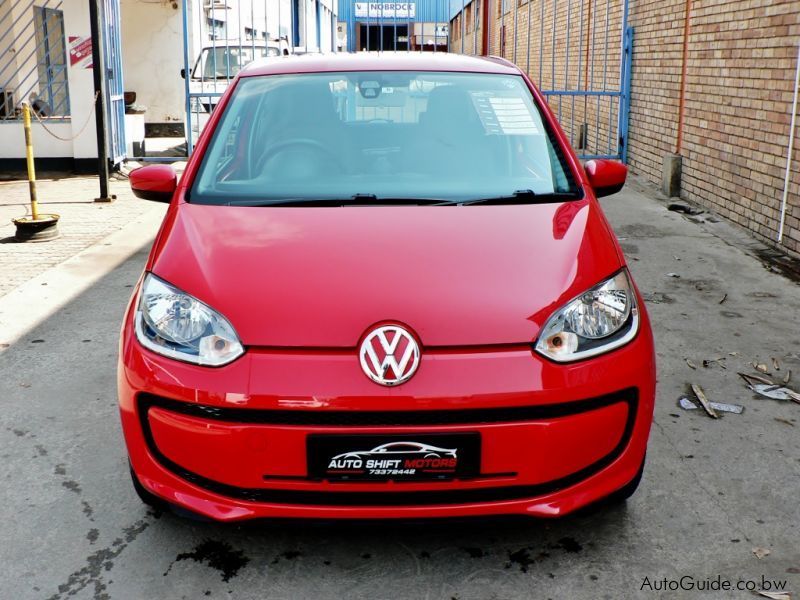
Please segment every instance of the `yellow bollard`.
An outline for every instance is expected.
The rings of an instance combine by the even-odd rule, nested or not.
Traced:
[[[35,221],[39,219],[36,186],[36,180],[31,129],[30,105],[25,101],[22,105],[24,130],[26,149],[26,160],[29,185],[31,208],[31,219]]]
[[[35,166],[32,141],[30,105],[26,102],[22,104],[24,134],[25,138],[27,171],[28,175],[31,209],[31,216],[19,218],[12,220],[16,227],[15,239],[20,242],[39,242],[52,240],[60,236],[57,227],[60,215],[52,214],[40,214],[38,210],[38,202],[36,184]]]

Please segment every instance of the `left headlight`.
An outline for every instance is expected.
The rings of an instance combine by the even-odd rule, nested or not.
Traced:
[[[143,282],[135,318],[135,331],[138,341],[153,352],[175,359],[200,365],[217,366],[228,364],[243,354],[244,350],[235,331],[227,319],[203,303],[148,272]]]
[[[634,338],[638,330],[639,322],[638,309],[632,284],[626,270],[625,269],[575,298],[553,314],[543,328],[535,345],[536,351],[557,362],[571,362],[604,353],[624,345]]]

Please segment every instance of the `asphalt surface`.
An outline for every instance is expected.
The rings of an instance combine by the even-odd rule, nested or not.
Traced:
[[[659,390],[646,470],[641,487],[627,505],[557,521],[489,520],[429,523],[266,523],[227,525],[203,523],[151,511],[141,504],[131,488],[115,400],[115,367],[119,322],[147,254],[138,252],[0,353],[0,482],[0,599],[256,598],[261,599],[393,598],[447,599],[534,598],[751,598],[750,592],[657,591],[662,579],[723,580],[785,580],[788,589],[800,594],[800,405],[757,397],[744,386],[736,371],[755,372],[749,362],[765,363],[773,373],[772,356],[778,360],[780,379],[792,369],[791,385],[800,390],[800,286],[771,271],[741,246],[748,241],[721,223],[694,223],[635,190],[635,186],[603,202],[627,253],[634,276],[647,298],[655,329],[659,366]],[[743,404],[745,413],[712,420],[700,410],[684,411],[675,404],[690,383],[700,384],[713,401]],[[759,559],[753,549],[770,552]]]

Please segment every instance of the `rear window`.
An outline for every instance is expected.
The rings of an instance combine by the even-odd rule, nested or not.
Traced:
[[[191,202],[225,204],[241,201],[304,198],[348,198],[358,194],[394,199],[432,197],[454,200],[509,195],[524,189],[540,194],[576,191],[574,181],[522,77],[512,75],[422,72],[350,72],[254,77],[241,79],[211,140],[190,195]]]

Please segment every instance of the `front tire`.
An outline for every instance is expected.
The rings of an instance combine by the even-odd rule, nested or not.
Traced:
[[[130,469],[130,473],[134,489],[137,495],[144,504],[160,512],[170,512],[181,518],[201,522],[211,522],[212,520],[206,517],[179,506],[173,504],[157,496],[146,489],[141,483],[135,473],[131,465],[129,465]]]
[[[614,492],[605,499],[605,504],[612,505],[621,504],[628,500],[637,490],[642,479],[644,470],[646,455],[645,455],[637,473],[631,481],[615,492]]]
[[[132,467],[129,464],[130,473],[134,489],[137,495],[144,504],[153,508],[160,510],[169,510],[169,503],[148,491],[140,482]]]

